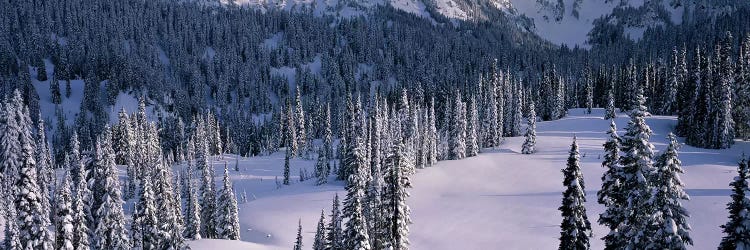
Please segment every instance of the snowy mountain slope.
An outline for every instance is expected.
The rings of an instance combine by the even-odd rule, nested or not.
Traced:
[[[592,249],[603,249],[603,243],[600,239],[607,231],[595,221],[604,208],[596,202],[596,192],[600,189],[602,169],[600,157],[609,122],[601,119],[604,111],[596,109],[593,115],[583,115],[582,109],[570,110],[570,115],[562,120],[537,123],[538,154],[520,155],[523,138],[508,138],[499,149],[487,150],[476,157],[455,161],[444,161],[431,168],[421,170],[412,177],[413,188],[408,203],[412,210],[410,241],[413,249],[496,249],[500,244],[506,249],[553,249],[558,245],[560,214],[557,208],[560,204],[562,189],[562,174],[572,137],[577,135],[581,154],[582,169],[586,185],[588,217],[593,226]],[[283,151],[270,156],[239,159],[240,172],[231,171],[237,193],[247,192],[250,202],[240,205],[242,240],[258,244],[258,249],[288,249],[293,245],[298,218],[302,220],[305,249],[311,247],[316,224],[322,209],[328,217],[333,196],[336,192],[344,199],[343,183],[335,182],[316,187],[313,180],[298,182],[276,189],[275,176],[281,176],[283,167]],[[691,215],[690,221],[695,249],[710,249],[716,247],[722,236],[719,226],[726,221],[725,205],[730,199],[729,183],[735,174],[735,166],[741,154],[750,148],[750,143],[739,142],[729,150],[708,150],[685,146],[681,148],[680,155],[685,171],[682,178],[692,199],[684,203]],[[654,131],[652,141],[658,150],[665,149],[666,135],[675,125],[675,117],[654,116],[646,120]],[[239,243],[211,242],[210,248],[204,240],[192,243],[193,249],[214,249]],[[292,173],[297,173],[302,168],[312,171],[313,161],[298,159],[292,161]],[[226,161],[232,168],[235,161],[234,155],[215,161],[218,174]],[[621,113],[616,121],[621,135],[629,119]]]
[[[615,23],[620,19],[633,20],[624,24],[628,27],[640,28],[652,25],[660,25],[668,21],[676,24],[680,24],[684,6],[674,8],[666,1],[659,0],[646,2],[642,0],[607,1],[593,0],[564,0],[560,2],[551,0],[530,1],[526,0],[512,0],[512,7],[516,9],[519,15],[524,15],[533,20],[534,26],[532,30],[541,37],[554,43],[561,45],[565,44],[571,47],[576,45],[585,46],[588,39],[588,34],[594,27],[596,19],[615,14],[608,18]],[[654,17],[658,5],[662,6],[669,13],[669,17],[663,19]],[[631,38],[637,39],[641,37],[635,32]],[[620,10],[630,9],[630,12]]]

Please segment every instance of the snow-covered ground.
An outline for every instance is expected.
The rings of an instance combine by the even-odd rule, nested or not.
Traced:
[[[588,216],[593,226],[592,249],[603,249],[603,243],[600,239],[607,231],[595,221],[604,207],[596,203],[596,193],[600,188],[602,145],[609,122],[602,119],[603,110],[595,110],[593,115],[584,115],[582,110],[576,108],[563,120],[537,123],[537,153],[532,155],[519,154],[523,138],[508,138],[501,147],[485,151],[476,157],[461,160],[440,162],[435,166],[418,171],[412,178],[413,188],[408,202],[412,212],[410,240],[413,249],[498,249],[499,245],[504,249],[554,249],[558,245],[560,214],[558,210],[563,189],[562,172],[574,134],[578,139],[586,187]],[[290,249],[294,244],[298,219],[302,220],[305,249],[311,247],[317,221],[322,209],[328,215],[334,193],[344,196],[343,183],[335,182],[316,187],[313,180],[298,183],[296,174],[300,168],[306,168],[311,174],[314,161],[296,159],[291,162],[295,183],[277,189],[273,178],[283,175],[283,152],[269,156],[239,159],[240,172],[231,171],[236,192],[247,192],[250,202],[240,205],[241,239],[249,244],[212,240],[203,240],[191,243],[194,249]],[[681,177],[692,199],[684,204],[691,214],[689,221],[693,229],[694,249],[711,249],[717,247],[722,235],[719,226],[725,222],[727,214],[725,207],[730,195],[729,183],[735,174],[736,163],[750,145],[744,142],[739,142],[729,150],[707,150],[683,146],[679,152],[686,173]],[[652,140],[658,151],[665,148],[665,138],[676,122],[674,117],[653,116],[646,120],[654,131]],[[215,162],[218,174],[226,161],[232,169],[235,163],[234,156],[227,156]],[[621,135],[629,118],[621,114],[616,120]]]

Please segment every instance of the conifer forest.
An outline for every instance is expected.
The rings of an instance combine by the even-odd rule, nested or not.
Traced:
[[[624,250],[657,249],[750,249],[750,67],[750,1],[740,0],[48,0],[0,0],[0,250],[248,249],[341,250],[497,249]]]

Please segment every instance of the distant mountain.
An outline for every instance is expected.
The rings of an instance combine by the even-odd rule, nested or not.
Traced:
[[[257,8],[263,10],[280,9],[292,11],[311,11],[318,15],[331,15],[344,18],[366,15],[379,7],[388,6],[437,22],[454,20],[511,21],[523,31],[535,33],[544,39],[558,45],[589,47],[591,39],[594,44],[604,29],[608,32],[612,26],[621,29],[622,35],[636,41],[640,39],[647,27],[681,25],[684,19],[689,22],[694,15],[709,16],[731,13],[740,5],[746,4],[750,1],[720,0],[233,0],[192,0],[210,3],[230,3]]]

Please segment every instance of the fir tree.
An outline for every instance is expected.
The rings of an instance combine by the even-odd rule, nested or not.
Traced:
[[[325,234],[326,233],[325,218],[324,212],[325,211],[321,210],[321,215],[316,228],[316,232],[313,245],[313,250],[324,250],[326,249],[327,245]]]
[[[322,148],[318,150],[318,158],[315,167],[315,173],[314,173],[317,178],[316,186],[317,185],[322,185],[327,183],[328,177],[327,173],[329,173],[328,167],[328,159],[326,158],[326,154],[323,148]]]
[[[227,167],[225,165],[223,181],[223,188],[220,193],[218,201],[218,210],[216,211],[217,235],[220,239],[239,240],[240,234],[239,216],[237,202],[232,186]]]
[[[201,227],[201,209],[199,201],[196,190],[195,190],[191,176],[192,176],[191,171],[187,171],[188,180],[186,184],[187,188],[187,198],[186,205],[185,222],[185,226],[184,237],[193,240],[197,240],[201,239],[200,229]]]
[[[344,245],[345,249],[360,250],[372,249],[369,243],[369,236],[367,230],[367,223],[363,211],[363,202],[365,190],[365,183],[367,179],[366,172],[366,164],[359,139],[357,138],[354,140],[357,145],[350,151],[350,155],[345,164],[350,171],[346,187],[347,195],[344,202],[343,213],[343,217],[347,222],[343,233],[344,237]]]
[[[450,145],[449,158],[454,160],[464,158],[466,153],[466,111],[465,104],[461,100],[461,95],[457,92],[452,115],[452,121],[450,135]]]
[[[97,166],[103,171],[99,174],[95,175],[97,183],[100,183],[103,193],[101,199],[101,204],[98,208],[95,213],[97,219],[94,234],[94,248],[101,249],[130,249],[129,239],[125,227],[125,218],[123,210],[123,203],[120,193],[120,188],[115,163],[115,156],[112,148],[110,135],[107,128],[104,133],[97,142],[97,156],[102,158],[101,166]]]
[[[408,175],[405,174],[403,168],[406,163],[404,155],[402,151],[403,144],[395,143],[389,157],[389,173],[387,179],[387,192],[384,196],[385,204],[389,209],[385,211],[389,216],[389,221],[386,225],[389,232],[385,238],[389,241],[389,244],[392,249],[400,249],[405,250],[409,248],[409,242],[408,238],[410,219],[410,211],[409,207],[406,203],[406,198],[410,195],[406,189],[412,187]]]
[[[532,154],[537,151],[535,147],[536,141],[536,119],[537,119],[535,110],[535,106],[533,100],[529,104],[529,112],[527,120],[527,129],[525,135],[525,140],[522,147],[522,154]]]
[[[307,147],[306,143],[307,135],[305,124],[305,116],[301,98],[301,92],[298,84],[295,92],[296,96],[295,97],[295,109],[294,118],[296,129],[295,127],[296,134],[297,144],[299,148],[303,149]]]
[[[201,172],[202,174],[200,190],[201,194],[200,204],[201,210],[200,222],[201,228],[201,236],[208,238],[215,238],[217,230],[214,215],[216,208],[216,201],[214,189],[214,174],[213,167],[207,163],[207,159],[208,149],[205,137],[202,138],[198,137],[197,141],[201,142],[196,148],[196,160],[198,163],[197,167]]]
[[[74,246],[76,250],[88,250],[90,247],[90,240],[89,236],[91,232],[89,228],[90,209],[88,206],[90,199],[90,192],[84,178],[79,178],[79,181],[76,185],[75,199],[73,201],[73,207],[74,215],[73,213],[74,236]],[[76,168],[80,171],[85,171],[80,161],[76,163],[71,163],[71,166],[76,165],[80,166]],[[84,173],[79,173],[78,176],[84,176]],[[72,171],[71,167],[68,171]],[[74,173],[70,172],[72,176]]]
[[[580,157],[575,136],[574,137],[566,167],[563,171],[564,176],[563,185],[567,188],[563,193],[562,205],[559,208],[562,214],[561,233],[559,249],[590,249],[589,237],[591,236],[591,226],[587,217],[585,205],[586,200],[585,195],[585,187],[582,173],[580,167]]]
[[[325,123],[323,143],[323,147],[325,151],[325,155],[327,160],[329,161],[333,159],[333,143],[331,127],[330,104],[327,104],[324,115]],[[326,162],[327,167],[327,171],[330,171],[330,163]],[[326,172],[326,176],[330,174],[330,172]]]
[[[624,220],[625,213],[623,210],[626,205],[626,201],[624,195],[624,191],[621,186],[624,178],[621,166],[619,165],[621,140],[617,133],[617,129],[613,119],[611,120],[610,127],[607,133],[609,136],[607,140],[604,144],[605,155],[601,166],[605,168],[605,172],[602,177],[602,188],[597,194],[597,202],[605,206],[605,211],[599,217],[598,222],[608,227],[609,233],[603,238],[606,249],[617,249],[623,246],[623,237],[617,229]]]
[[[55,200],[56,204],[55,209],[55,249],[60,249],[71,250],[75,249],[74,242],[74,210],[72,206],[72,196],[70,187],[71,179],[70,174],[67,170],[62,183],[57,191]]]
[[[28,108],[19,102],[14,105],[17,109],[13,112],[9,112],[8,120],[15,120],[16,128],[8,126],[6,130],[16,130],[17,140],[19,145],[18,151],[11,151],[10,154],[16,154],[19,159],[17,169],[18,173],[15,179],[14,199],[14,203],[16,211],[20,244],[20,248],[25,249],[51,249],[53,246],[51,234],[47,229],[49,222],[49,211],[44,210],[41,200],[47,198],[42,196],[42,192],[38,186],[37,165],[34,154],[34,142],[31,133],[31,120],[28,114]],[[16,90],[14,100],[21,100],[20,94]]]
[[[22,245],[20,239],[20,234],[17,222],[16,221],[17,213],[14,205],[9,203],[5,209],[5,221],[4,226],[5,224],[4,233],[4,245],[3,243],[5,249],[21,249]]]
[[[290,185],[290,159],[292,152],[288,147],[286,151],[285,150],[285,155],[283,173],[283,184],[286,185]]]
[[[327,228],[326,240],[328,244],[327,243],[326,249],[335,250],[343,250],[347,249],[344,244],[344,236],[342,226],[342,217],[340,209],[339,210],[340,204],[338,194],[335,194],[332,205],[331,218]]]
[[[466,156],[471,157],[478,155],[479,151],[478,139],[477,138],[478,114],[476,104],[476,98],[472,96],[471,101],[469,106],[467,130],[466,151],[467,149]]]
[[[738,174],[730,184],[732,191],[731,200],[727,205],[727,209],[729,213],[729,221],[725,224],[721,226],[724,234],[718,249],[748,249],[750,246],[750,223],[750,201],[746,197],[748,189],[748,165],[743,155],[743,159],[739,162],[737,170]]]
[[[130,230],[133,248],[146,249],[156,249],[159,244],[158,231],[159,230],[158,225],[157,208],[155,204],[155,195],[152,187],[151,178],[145,178],[141,181],[140,198],[136,205],[135,210],[132,216],[133,220]]]
[[[604,119],[612,119],[616,118],[616,116],[614,98],[612,90],[613,89],[609,89],[607,96],[607,106],[606,106]]]
[[[586,67],[585,72],[584,81],[585,79],[585,85],[586,101],[585,105],[586,111],[587,114],[591,114],[593,106],[593,80],[592,73],[590,67]]]
[[[651,187],[649,182],[653,168],[653,146],[649,141],[652,131],[646,123],[645,118],[648,114],[644,105],[645,101],[642,88],[638,88],[635,105],[630,112],[630,119],[622,143],[622,151],[624,155],[618,160],[622,168],[624,177],[622,184],[623,195],[627,201],[623,211],[627,211],[621,227],[626,247],[638,249],[645,248],[649,242],[652,235],[650,224],[653,207],[647,203],[651,197]]]
[[[655,249],[686,249],[686,246],[692,245],[692,240],[689,234],[690,226],[687,222],[689,215],[687,211],[681,204],[681,200],[689,200],[689,197],[683,189],[684,185],[679,176],[683,171],[681,166],[681,162],[678,158],[678,151],[679,145],[674,134],[670,133],[667,138],[669,144],[666,150],[659,156],[657,161],[654,166],[655,170],[653,181],[654,183],[654,196],[652,201],[656,211],[655,215],[658,219],[656,226],[656,233],[653,237],[653,241],[648,248]]]
[[[299,219],[298,224],[297,234],[295,244],[293,248],[295,250],[302,250],[303,245],[302,240],[303,239],[302,234],[302,230],[301,219]]]

